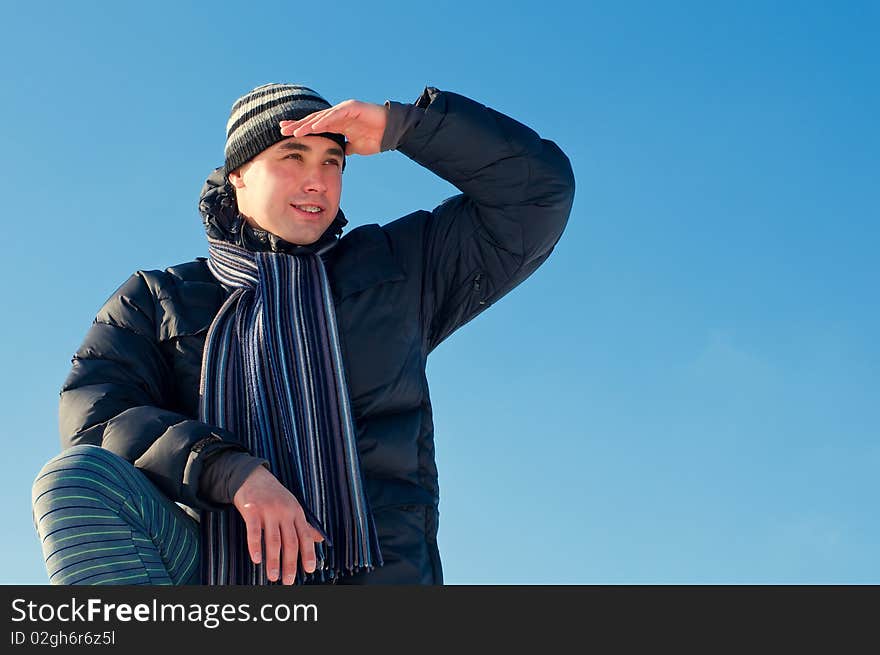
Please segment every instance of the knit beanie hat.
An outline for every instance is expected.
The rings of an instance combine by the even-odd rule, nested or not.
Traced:
[[[283,120],[299,120],[314,112],[329,108],[331,104],[311,88],[299,85],[271,83],[257,87],[241,97],[233,104],[226,130],[225,159],[224,172],[226,176],[267,148],[288,137],[281,134],[279,122]],[[316,135],[335,140],[345,152],[345,135],[333,133],[321,133]],[[343,156],[343,171],[345,167],[345,160]]]

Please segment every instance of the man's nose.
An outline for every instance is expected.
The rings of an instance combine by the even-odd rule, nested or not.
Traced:
[[[327,185],[322,176],[320,170],[311,169],[306,173],[306,177],[304,181],[304,188],[309,191],[325,192],[327,189]]]

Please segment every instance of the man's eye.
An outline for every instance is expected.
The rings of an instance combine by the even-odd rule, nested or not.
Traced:
[[[332,160],[327,160],[327,161],[336,165],[337,166],[341,165],[340,164],[339,161],[335,159],[330,159]]]
[[[296,158],[301,159],[301,155],[297,153],[293,153],[286,155],[285,159],[286,158]]]

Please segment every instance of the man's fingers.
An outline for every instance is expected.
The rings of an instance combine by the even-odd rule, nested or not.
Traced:
[[[296,530],[299,536],[300,550],[300,554],[304,570],[309,573],[314,572],[316,565],[315,542],[324,540],[317,530],[307,522],[303,514],[297,517],[295,524]]]
[[[266,555],[266,565],[267,577],[273,582],[277,580],[279,576],[279,558],[281,546],[281,538],[280,529],[278,523],[274,521],[264,527],[264,536]]]
[[[291,135],[297,137],[301,137],[313,133],[326,130],[317,130],[315,127],[317,120],[314,120],[300,125],[295,128]]]
[[[332,108],[318,113],[312,118],[295,128],[292,136],[303,136],[310,133],[333,132],[342,132],[342,127],[348,117],[348,112],[344,109]]]
[[[330,109],[315,112],[299,120],[295,126],[294,131],[296,132],[295,136],[301,136],[301,131],[306,130],[313,124],[325,116]]]
[[[262,526],[260,520],[251,513],[243,514],[243,516],[246,526],[248,548],[252,561],[256,564],[261,563],[262,531]]]
[[[297,120],[283,120],[279,122],[282,134],[287,136],[291,136],[294,130],[311,122],[312,122],[318,118],[328,110],[319,110]]]
[[[325,132],[344,132],[345,128],[350,127],[358,120],[358,113],[350,107],[335,107],[327,110],[323,116],[317,116],[315,121],[311,123],[311,127],[316,133]]]
[[[292,523],[286,521],[281,524],[282,552],[282,567],[283,583],[290,586],[294,583],[296,576],[298,553],[299,549],[297,533]]]

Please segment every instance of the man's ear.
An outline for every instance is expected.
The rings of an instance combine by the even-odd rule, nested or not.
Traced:
[[[244,181],[242,177],[242,167],[240,167],[233,171],[228,174],[228,178],[231,184],[237,189],[243,188],[245,186]]]

